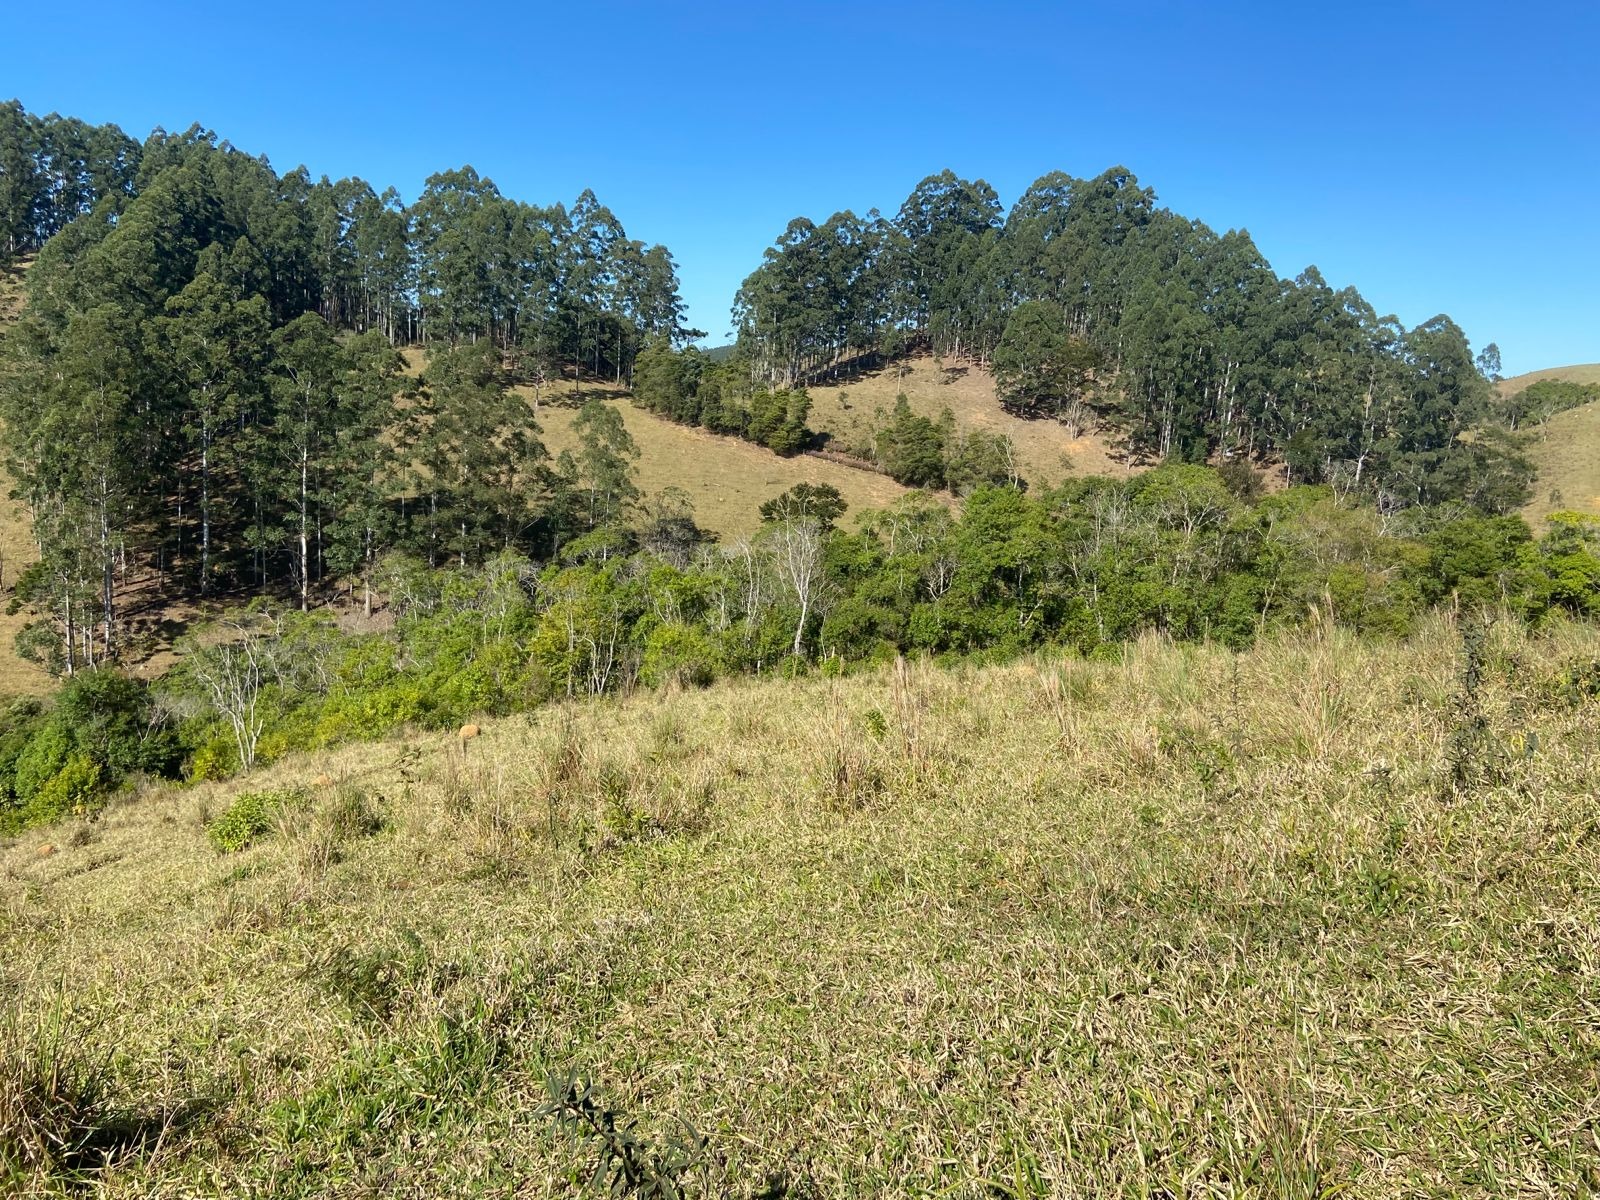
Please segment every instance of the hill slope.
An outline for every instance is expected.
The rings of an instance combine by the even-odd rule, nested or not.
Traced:
[[[1543,369],[1501,380],[1498,387],[1502,395],[1512,395],[1534,383],[1546,379],[1563,380],[1575,383],[1600,383],[1600,364],[1580,364]]]
[[[690,496],[698,524],[727,538],[751,532],[760,524],[759,505],[801,482],[836,486],[851,508],[845,523],[862,510],[887,505],[907,490],[888,477],[807,455],[784,457],[746,441],[680,425],[635,407],[623,396],[613,394],[606,401],[621,410],[626,427],[640,449],[635,483],[648,497],[677,486]],[[578,410],[546,405],[540,411],[541,436],[552,455],[577,446],[573,425]]]
[[[152,793],[81,826],[39,832],[0,850],[0,1151],[20,1193],[87,1166],[95,1195],[563,1196],[594,1171],[607,1118],[641,1138],[625,1154],[705,1195],[1313,1196],[1579,1194],[1600,1164],[1590,1133],[1599,1072],[1584,993],[1600,952],[1600,880],[1593,851],[1596,699],[1567,691],[1565,671],[1600,654],[1595,630],[1557,626],[1534,638],[1498,626],[1481,690],[1456,700],[1460,637],[1442,624],[1403,645],[1360,644],[1333,632],[1262,644],[1244,655],[1142,642],[1117,663],[1039,660],[988,669],[899,669],[842,680],[749,682],[541,712],[490,726],[465,759],[450,738],[358,746],[278,764],[246,786],[306,788],[244,853],[218,855],[203,828],[238,798],[217,784]],[[695,1165],[680,1172],[667,1161],[682,1118],[706,1139]],[[602,1085],[601,1110],[566,1092],[568,1071]],[[542,1111],[551,1075],[573,1123],[554,1127]],[[1440,798],[1452,760],[1467,790]],[[1455,723],[1464,702],[1487,721]]]
[[[28,620],[25,614],[7,614],[5,602],[18,576],[38,559],[28,514],[9,498],[13,483],[0,461],[0,697],[41,694],[51,689],[51,680],[46,672],[18,658],[13,649],[16,636]],[[4,324],[14,318],[23,306],[23,286],[26,270],[25,264],[0,269],[0,337],[4,332]]]
[[[1536,432],[1528,453],[1537,470],[1533,497],[1521,512],[1538,533],[1546,514],[1565,509],[1600,517],[1600,403],[1592,403],[1555,415],[1542,430]],[[1544,369],[1501,381],[1499,388],[1502,395],[1510,396],[1536,382],[1547,379],[1569,381],[1575,383],[1600,383],[1600,363]]]
[[[1124,475],[1130,470],[1104,439],[1092,434],[1070,439],[1064,426],[1052,420],[1026,420],[1007,413],[999,403],[993,378],[985,368],[974,363],[917,355],[837,385],[808,386],[813,402],[810,426],[830,435],[840,449],[853,452],[870,445],[880,423],[879,412],[892,413],[897,395],[903,392],[914,412],[934,420],[948,407],[961,431],[977,430],[1009,436],[1016,448],[1023,475],[1037,486],[1057,485],[1067,475]]]
[[[1537,531],[1544,517],[1550,512],[1565,509],[1600,517],[1600,402],[1593,402],[1554,415],[1543,430],[1536,432],[1528,453],[1537,470],[1533,497],[1522,513]]]
[[[632,405],[626,388],[586,379],[579,388],[569,379],[545,388],[538,409],[539,436],[552,457],[579,445],[573,428],[580,402],[597,398],[617,408],[640,451],[634,482],[648,498],[674,486],[689,495],[698,525],[725,538],[735,538],[760,526],[759,505],[801,482],[836,486],[850,507],[846,523],[860,510],[885,506],[908,490],[886,476],[807,455],[784,457],[751,443],[675,423]],[[424,369],[427,357],[419,347],[403,351],[409,373],[416,375]],[[532,389],[518,388],[531,405],[535,401]]]

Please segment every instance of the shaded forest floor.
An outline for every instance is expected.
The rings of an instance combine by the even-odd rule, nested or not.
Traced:
[[[1560,625],[1534,636],[1509,623],[1491,629],[1478,683],[1464,686],[1462,636],[1442,619],[1405,644],[1362,644],[1336,632],[1269,639],[1244,654],[1146,639],[1103,663],[1041,655],[1005,667],[895,667],[842,680],[731,681],[708,690],[548,708],[490,724],[464,757],[452,737],[415,736],[289,759],[241,782],[143,790],[91,822],[37,831],[0,848],[0,1151],[14,1196],[68,1185],[90,1196],[567,1196],[600,1165],[654,1172],[697,1196],[1577,1195],[1600,1184],[1593,1098],[1600,1089],[1600,1033],[1591,998],[1600,963],[1596,726],[1595,629]],[[255,804],[255,843],[220,854],[207,832]],[[569,1072],[602,1088],[598,1100],[568,1090]]]

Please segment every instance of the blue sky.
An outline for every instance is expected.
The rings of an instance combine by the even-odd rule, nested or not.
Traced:
[[[277,165],[395,185],[409,200],[429,173],[469,162],[514,197],[548,204],[591,186],[634,236],[671,247],[694,322],[722,341],[734,289],[791,217],[877,207],[891,214],[921,177],[946,167],[991,182],[1007,203],[1046,170],[1088,175],[1122,162],[1172,208],[1220,228],[1247,227],[1281,275],[1315,263],[1335,286],[1355,284],[1377,308],[1411,324],[1447,311],[1478,345],[1497,340],[1509,372],[1600,359],[1600,57],[1600,3],[1430,3],[1001,3],[503,4],[259,5],[74,4],[63,27],[41,32],[8,58],[0,89],[32,109],[114,121],[136,136],[197,121]]]

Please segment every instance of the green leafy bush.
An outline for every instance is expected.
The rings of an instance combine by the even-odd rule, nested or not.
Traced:
[[[65,761],[60,769],[40,786],[24,809],[24,823],[30,825],[47,823],[71,815],[83,815],[96,805],[101,795],[102,773],[100,766],[85,754],[75,752]]]
[[[304,794],[292,788],[243,793],[221,814],[207,825],[207,835],[219,853],[236,853],[248,847],[273,830],[284,813],[303,806],[305,799]]]

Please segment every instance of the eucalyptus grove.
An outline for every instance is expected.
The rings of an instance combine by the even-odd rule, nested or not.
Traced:
[[[1115,167],[1090,180],[1054,172],[1036,181],[1006,214],[989,185],[944,172],[921,181],[893,220],[839,212],[822,224],[794,219],[741,287],[733,311],[749,373],[766,387],[791,388],[921,346],[937,354],[969,358],[993,366],[1001,402],[1019,414],[1062,419],[1074,436],[1097,425],[1135,458],[1187,461],[1234,458],[1284,461],[1293,481],[1350,483],[1394,505],[1462,498],[1502,511],[1519,503],[1529,473],[1513,439],[1474,435],[1494,416],[1490,390],[1461,330],[1443,315],[1409,330],[1374,310],[1354,289],[1334,290],[1313,267],[1293,279],[1279,279],[1244,230],[1221,234],[1163,208],[1126,168]],[[1493,371],[1499,354],[1486,352],[1479,363]],[[1487,474],[1497,481],[1487,490],[1472,483]]]
[[[543,449],[523,383],[542,390],[563,373],[627,381],[645,344],[686,340],[674,261],[665,248],[630,239],[619,220],[587,190],[572,207],[515,202],[469,166],[432,175],[412,205],[359,179],[313,179],[302,169],[281,174],[197,126],[177,135],[158,129],[141,145],[113,127],[31,115],[14,103],[0,106],[0,266],[24,260],[26,305],[0,344],[0,409],[15,492],[31,514],[42,559],[21,588],[39,620],[23,642],[32,656],[67,670],[119,652],[124,584],[153,581],[160,594],[288,591],[303,608],[335,581],[360,582],[369,602],[375,565],[393,548],[463,565],[507,549],[548,551],[572,521],[556,500],[569,492]],[[427,366],[420,379],[408,378],[398,347],[421,342]],[[605,494],[626,503],[629,491],[613,483]]]

